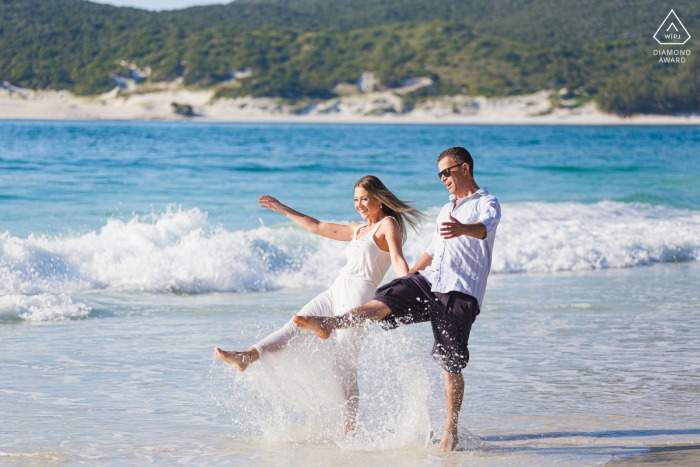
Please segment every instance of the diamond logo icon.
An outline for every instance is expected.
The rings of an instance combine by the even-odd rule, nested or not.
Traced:
[[[654,39],[661,45],[684,45],[691,37],[686,29],[676,14],[673,9],[672,9],[654,35]]]

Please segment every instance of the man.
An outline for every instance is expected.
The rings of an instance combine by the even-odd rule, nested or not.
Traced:
[[[331,317],[293,316],[296,326],[311,330],[324,339],[329,337],[333,330],[361,325],[368,320],[379,321],[386,330],[404,324],[431,321],[435,341],[431,354],[443,370],[447,409],[447,420],[439,448],[445,451],[453,451],[458,442],[457,424],[464,394],[464,380],[461,373],[469,360],[468,339],[472,325],[480,311],[490,268],[496,231],[501,215],[498,200],[484,188],[479,188],[473,177],[473,159],[467,150],[461,147],[453,147],[442,152],[438,159],[439,176],[450,194],[450,202],[443,207],[437,219],[436,230],[429,247],[408,274],[378,289],[373,300],[341,316]]]

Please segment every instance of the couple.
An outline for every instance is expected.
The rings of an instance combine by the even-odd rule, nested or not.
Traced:
[[[464,393],[464,381],[461,373],[469,359],[468,340],[472,324],[479,313],[490,268],[496,229],[501,217],[499,202],[484,188],[479,188],[473,178],[473,160],[467,149],[455,146],[442,152],[437,160],[439,177],[450,194],[450,201],[441,210],[431,242],[423,255],[410,271],[403,256],[402,245],[406,238],[406,223],[416,229],[424,215],[396,197],[376,176],[365,176],[357,182],[354,189],[355,207],[366,222],[343,225],[323,223],[295,211],[269,196],[260,197],[261,206],[284,214],[297,224],[313,233],[340,241],[350,241],[346,251],[348,262],[330,288],[310,302],[282,328],[243,352],[215,350],[217,356],[242,371],[255,361],[298,344],[297,339],[309,338],[309,330],[322,339],[336,338],[333,375],[329,377],[342,397],[345,434],[354,428],[359,400],[357,380],[357,361],[367,322],[378,322],[387,330],[406,324],[430,321],[435,340],[431,355],[443,370],[448,417],[439,448],[445,451],[454,450],[458,442],[457,425]],[[398,278],[376,289],[391,264]]]

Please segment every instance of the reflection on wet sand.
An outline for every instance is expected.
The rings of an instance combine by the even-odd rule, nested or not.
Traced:
[[[694,467],[700,465],[700,445],[659,445],[657,446],[650,446],[650,452],[630,458],[609,463],[606,467],[633,467],[647,465],[652,465],[655,467]]]

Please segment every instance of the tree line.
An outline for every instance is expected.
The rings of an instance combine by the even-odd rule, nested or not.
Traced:
[[[115,86],[109,74],[125,73],[118,60],[125,60],[153,70],[147,81],[156,82],[182,78],[187,87],[216,88],[218,97],[247,95],[291,98],[332,98],[337,84],[353,82],[365,71],[373,72],[384,87],[396,87],[409,78],[429,76],[435,84],[404,97],[407,101],[460,93],[494,97],[529,93],[544,89],[567,89],[568,96],[584,100],[596,99],[602,109],[620,114],[700,112],[700,63],[693,52],[683,64],[662,64],[651,53],[659,46],[651,37],[668,12],[648,0],[616,3],[542,0],[495,0],[491,2],[451,0],[239,0],[234,3],[167,12],[154,12],[96,4],[81,0],[5,0],[0,3],[0,80],[35,89],[68,89],[80,95],[96,95]],[[690,32],[700,21],[700,4],[680,1],[675,9]],[[244,69],[253,70],[249,76],[231,81],[232,73]]]

